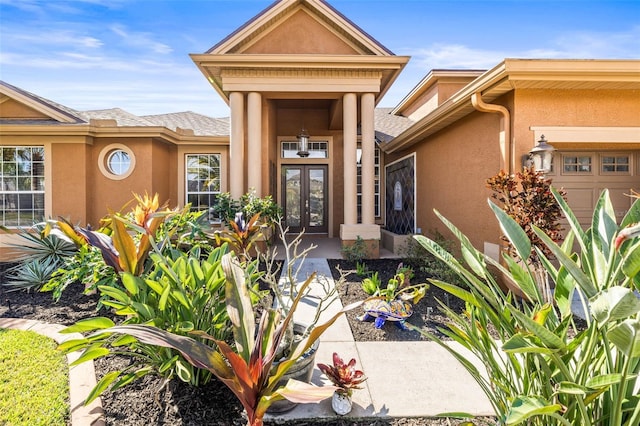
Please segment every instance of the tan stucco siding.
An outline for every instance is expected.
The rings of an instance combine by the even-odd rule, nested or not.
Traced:
[[[88,221],[94,226],[109,210],[120,211],[123,206],[132,200],[134,193],[143,195],[147,193],[153,196],[153,141],[149,138],[138,138],[134,139],[120,138],[95,138],[90,163],[88,168],[93,178],[90,203],[91,209],[88,216]],[[100,152],[112,144],[121,144],[127,146],[135,156],[136,166],[129,176],[120,180],[115,180],[103,175],[98,166]],[[132,207],[127,206],[127,210]]]
[[[436,209],[468,236],[475,247],[482,250],[485,242],[499,244],[499,228],[487,204],[490,193],[485,187],[485,180],[500,170],[500,152],[498,139],[499,127],[498,115],[474,113],[453,126],[431,137],[428,141],[417,144],[415,150],[407,150],[392,157],[386,156],[387,164],[397,159],[416,152],[416,225],[425,234],[430,236],[435,229],[451,240],[451,235],[432,211]]]
[[[521,166],[519,158],[535,146],[534,133],[529,128],[537,126],[605,127],[630,126],[640,126],[640,91],[636,90],[518,90],[515,94],[515,103],[517,113],[513,115],[514,129],[514,139],[516,143],[516,151],[517,167]],[[556,146],[557,142],[549,139],[549,143]],[[593,141],[585,140],[583,142],[588,143]]]
[[[4,119],[46,119],[51,118],[44,114],[29,107],[28,106],[13,99],[8,99],[3,102],[0,102],[0,116]]]
[[[74,144],[56,143],[51,145],[52,164],[51,177],[52,175],[51,194],[52,205],[51,210],[53,218],[63,217],[73,223],[84,224],[88,219],[88,202],[92,191],[89,184],[88,165],[92,146],[83,144]]]
[[[170,209],[178,206],[178,199],[177,184],[178,180],[177,171],[177,151],[176,146],[156,141],[152,146],[152,157],[153,167],[151,167],[152,173],[152,178],[153,186],[151,192],[153,194],[157,193],[161,202],[168,201]]]
[[[335,34],[304,11],[300,10],[284,21],[277,27],[268,33],[268,37],[261,38],[241,53],[250,54],[335,54],[352,55],[358,53],[355,49],[347,44]]]

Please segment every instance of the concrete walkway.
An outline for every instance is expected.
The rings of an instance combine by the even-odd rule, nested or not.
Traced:
[[[346,361],[355,358],[357,368],[363,370],[368,378],[361,389],[354,392],[354,408],[347,417],[355,418],[370,417],[433,417],[444,412],[463,412],[482,416],[493,415],[492,407],[478,385],[460,364],[445,350],[434,342],[355,342],[347,318],[343,314],[322,336],[315,363],[332,364],[332,352],[336,352]],[[86,362],[70,369],[72,421],[73,426],[97,426],[105,424],[99,398],[86,408],[82,403],[96,381],[92,362]],[[326,258],[306,258],[296,279],[302,282],[314,272],[318,275],[312,285],[312,292],[297,308],[295,320],[307,324],[314,315],[318,300],[335,286]],[[299,405],[289,412],[266,418],[287,420],[335,417],[330,400],[326,400],[321,403]],[[64,335],[57,333],[63,327],[22,319],[0,319],[0,328],[13,328],[36,331],[60,342],[80,335]],[[342,309],[342,303],[336,294],[321,317],[320,323]],[[330,384],[316,366],[313,373],[312,382],[317,385]],[[79,353],[69,354],[69,362],[75,361]],[[475,363],[481,371],[481,363]]]
[[[353,411],[347,417],[433,417],[444,412],[462,412],[478,415],[493,415],[492,407],[481,389],[463,367],[444,349],[434,342],[355,342],[347,320],[344,314],[324,333],[314,363],[332,364],[332,352],[337,352],[346,362],[355,357],[357,368],[363,370],[369,379],[364,383],[364,389],[356,390],[353,397],[354,405]],[[296,321],[304,322],[313,314],[317,296],[321,296],[326,285],[335,286],[326,258],[306,258],[297,278],[301,282],[316,271],[320,279],[313,283],[313,295],[296,311]],[[299,405],[290,412],[268,417],[283,420],[306,418],[318,418],[335,417],[330,400],[326,400],[321,403]],[[320,319],[325,318],[342,309],[340,299],[335,297],[330,306]],[[318,385],[329,384],[316,366],[311,381]],[[483,370],[481,364],[477,362],[478,369]]]

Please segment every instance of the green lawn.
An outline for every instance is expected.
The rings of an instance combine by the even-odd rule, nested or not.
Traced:
[[[65,426],[69,417],[69,402],[68,367],[65,355],[55,349],[58,345],[54,340],[30,331],[10,330],[0,329],[0,425],[13,426]]]

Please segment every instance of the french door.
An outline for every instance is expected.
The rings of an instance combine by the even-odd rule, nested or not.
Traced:
[[[303,230],[307,233],[328,233],[328,170],[327,165],[282,165],[282,187],[285,226],[289,228],[289,232],[297,233]]]

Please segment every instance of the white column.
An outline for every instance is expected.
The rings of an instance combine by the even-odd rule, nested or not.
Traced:
[[[256,195],[262,198],[262,182],[261,178],[262,166],[262,148],[261,144],[262,132],[262,109],[261,94],[256,92],[249,92],[247,102],[248,145],[247,158],[247,177],[248,189],[255,189]]]
[[[357,223],[357,159],[356,155],[357,145],[357,96],[353,93],[346,93],[343,98],[343,136],[344,142],[343,146],[344,174],[344,225],[352,225]]]
[[[230,137],[229,168],[229,191],[232,197],[236,199],[240,198],[245,193],[244,184],[244,169],[245,165],[244,156],[244,95],[239,92],[232,92],[229,96],[231,113],[230,119],[231,131]]]
[[[375,188],[374,184],[375,170],[375,145],[374,114],[375,102],[373,93],[364,93],[361,98],[361,145],[362,149],[361,170],[361,186],[362,198],[361,202],[362,216],[362,224],[375,224]]]

